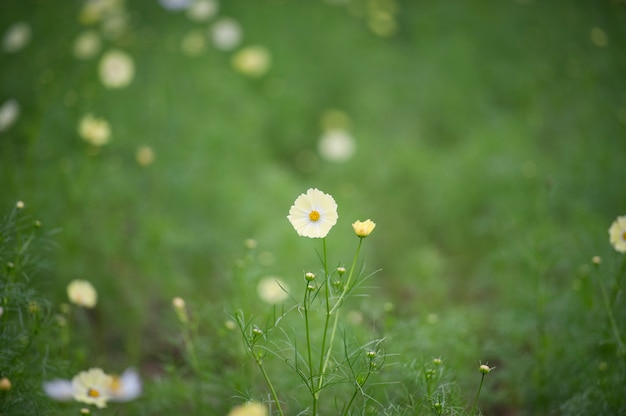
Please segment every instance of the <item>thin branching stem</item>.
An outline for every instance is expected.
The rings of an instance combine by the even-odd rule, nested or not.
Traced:
[[[483,384],[485,376],[485,372],[481,374],[481,379],[477,393],[473,404],[471,412],[470,411],[469,415],[472,416],[476,413],[475,412],[480,394]]]

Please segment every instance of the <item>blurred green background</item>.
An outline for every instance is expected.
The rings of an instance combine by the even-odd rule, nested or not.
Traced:
[[[243,306],[262,309],[255,301],[241,305],[260,278],[271,274],[296,283],[302,271],[317,267],[318,241],[298,238],[285,216],[296,197],[313,186],[333,195],[339,206],[339,222],[329,235],[330,263],[348,263],[355,243],[350,224],[370,217],[378,226],[365,245],[365,268],[376,271],[368,298],[356,301],[370,323],[388,337],[386,349],[409,361],[412,354],[444,357],[458,373],[459,384],[472,396],[479,359],[498,367],[483,403],[485,414],[577,414],[603,402],[608,413],[624,405],[614,396],[595,397],[599,364],[614,356],[602,312],[588,281],[591,256],[602,256],[607,272],[616,269],[621,260],[608,243],[607,229],[616,216],[626,214],[626,6],[624,1],[576,1],[268,0],[222,0],[204,15],[173,9],[177,1],[128,1],[64,2],[5,0],[0,4],[0,31],[6,35],[0,58],[0,105],[14,99],[19,104],[19,117],[0,131],[0,206],[7,211],[20,199],[47,229],[58,228],[53,268],[39,284],[55,303],[66,302],[65,286],[71,279],[89,279],[98,290],[99,340],[86,347],[90,362],[138,365],[147,380],[162,374],[161,363],[175,324],[170,302],[177,295],[214,317],[201,325],[204,334],[216,334],[226,318],[226,312]],[[133,59],[134,73],[128,86],[107,89],[98,74],[105,52],[120,49]],[[91,145],[79,135],[79,123],[87,113],[109,121],[110,141],[104,146]],[[268,69],[248,75],[232,64],[235,56],[248,46],[261,46],[269,58]],[[214,27],[224,17],[237,22],[242,38],[230,49],[218,48],[210,36]],[[235,284],[232,278],[249,237],[257,241],[249,282]],[[344,134],[339,144],[354,146],[354,152],[334,156],[319,148],[329,125]],[[28,25],[31,37],[19,50],[7,49],[6,33],[18,21]],[[88,29],[101,41],[90,57],[76,58],[75,41]],[[84,11],[90,6],[99,11],[95,18]],[[626,385],[623,372],[612,383]]]

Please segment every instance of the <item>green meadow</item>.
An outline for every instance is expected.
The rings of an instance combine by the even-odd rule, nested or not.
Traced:
[[[285,0],[2,0],[0,7],[0,389],[0,415],[392,415],[626,415],[626,218],[626,150],[626,5],[625,1]],[[338,220],[324,236],[303,237],[287,217],[298,196],[316,188],[336,201]],[[95,367],[107,373],[107,388],[77,384],[75,376]],[[98,300],[67,293],[74,280],[89,282]],[[130,381],[109,377],[129,369],[140,377],[141,393],[135,395]],[[352,223],[371,219],[376,225],[369,236],[356,236]],[[51,380],[63,380],[54,394],[46,387]]]

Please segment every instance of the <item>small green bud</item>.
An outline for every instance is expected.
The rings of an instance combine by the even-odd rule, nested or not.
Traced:
[[[316,276],[315,274],[311,272],[307,272],[306,274],[305,272],[305,277],[306,281],[310,282],[314,280]]]
[[[376,351],[370,350],[366,352],[366,354],[367,358],[371,359],[375,358],[377,354]]]
[[[484,365],[480,365],[479,370],[482,374],[487,374],[491,372],[493,368],[490,368],[489,366],[482,364]]]
[[[441,365],[442,363],[442,359],[440,358],[434,358],[432,362],[433,362],[434,365]]]
[[[346,273],[346,271],[345,267],[340,267],[342,266],[339,267],[338,266],[336,270],[340,277],[341,276]]]

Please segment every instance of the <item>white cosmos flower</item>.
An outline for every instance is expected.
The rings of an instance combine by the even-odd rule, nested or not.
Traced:
[[[236,406],[229,412],[227,416],[268,416],[268,410],[263,404],[255,402],[249,402],[244,404]]]
[[[332,162],[344,162],[350,159],[354,154],[356,150],[355,142],[353,138],[346,130],[340,129],[332,129],[326,131],[320,139],[318,145],[318,150],[321,156],[325,159]]]
[[[315,188],[307,190],[306,194],[301,194],[295,201],[289,212],[288,218],[298,235],[313,238],[324,238],[336,223],[338,218],[337,209],[337,205],[333,197]]]
[[[617,218],[612,224],[609,229],[610,242],[614,246],[615,250],[621,253],[626,253],[626,215]]]
[[[32,36],[31,26],[24,22],[18,22],[10,26],[5,33],[3,39],[3,50],[10,53],[17,52],[28,45]]]
[[[83,32],[78,36],[74,42],[73,53],[76,58],[83,60],[92,58],[98,54],[101,48],[102,43],[101,39],[99,35],[96,31],[92,30],[88,30]]]
[[[242,36],[242,31],[241,27],[234,19],[226,17],[222,17],[213,24],[210,30],[210,36],[213,43],[216,48],[225,51],[234,49],[241,42]]]
[[[102,56],[99,66],[99,73],[101,81],[106,88],[122,88],[127,86],[132,80],[134,76],[134,62],[131,56],[120,50],[110,50]]]
[[[15,99],[9,99],[0,106],[0,132],[7,130],[13,125],[19,116],[20,112],[20,107],[18,103]]]
[[[63,401],[68,401],[73,400],[88,404],[93,404],[99,408],[105,408],[108,401],[124,402],[132,400],[140,396],[142,389],[141,379],[135,369],[129,368],[120,376],[115,376],[107,374],[99,368],[94,368],[81,372],[75,376],[72,380],[58,379],[44,382],[43,387],[45,393],[54,400]]]
[[[287,299],[288,295],[286,291],[287,287],[285,283],[280,279],[276,277],[271,276],[262,279],[259,283],[257,287],[257,291],[260,298],[264,301],[269,304],[276,304],[281,302]]]

